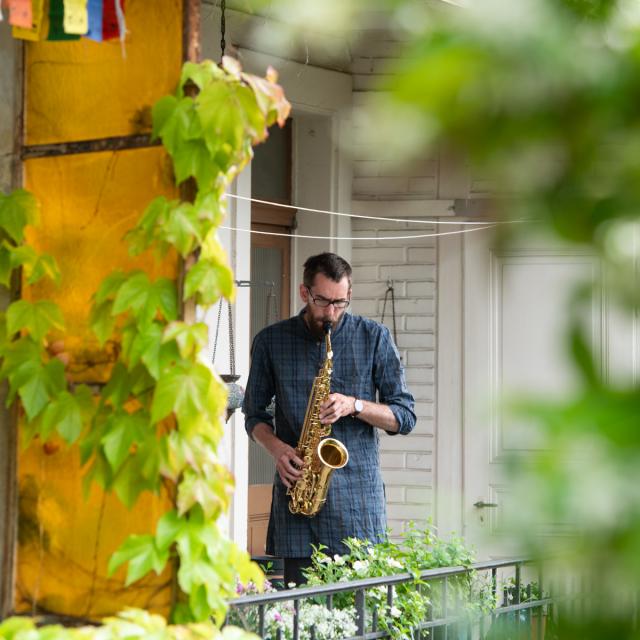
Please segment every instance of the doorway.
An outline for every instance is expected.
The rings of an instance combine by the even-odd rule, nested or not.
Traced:
[[[295,210],[282,206],[291,204],[291,189],[292,127],[290,119],[284,129],[273,129],[266,143],[256,148],[252,168],[252,198],[269,201],[274,204],[252,203],[251,216],[251,227],[253,232],[267,232],[251,234],[251,256],[250,337],[252,342],[257,333],[270,324],[289,317],[291,292],[291,233],[295,220]],[[248,457],[248,517],[247,540],[248,549],[253,557],[264,556],[275,466],[273,458],[259,445],[250,439]]]

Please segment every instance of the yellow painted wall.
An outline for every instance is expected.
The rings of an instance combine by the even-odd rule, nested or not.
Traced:
[[[126,232],[133,227],[148,203],[157,195],[177,196],[170,169],[169,159],[161,147],[123,151],[93,153],[35,159],[25,162],[25,184],[41,202],[43,212],[40,227],[28,233],[28,239],[36,249],[55,256],[63,274],[62,286],[58,288],[48,282],[25,288],[24,296],[51,299],[61,306],[66,322],[65,348],[71,353],[72,360],[69,370],[75,381],[102,381],[115,352],[113,343],[102,350],[86,325],[91,296],[104,278],[116,268],[129,269],[144,268],[153,276],[174,276],[176,272],[175,255],[160,263],[150,254],[133,259],[128,254],[128,248],[123,239]]]
[[[182,0],[126,0],[127,35],[124,58],[119,40],[98,43],[85,39],[68,42],[49,42],[27,43],[25,56],[26,80],[25,106],[26,124],[26,144],[40,144],[127,135],[150,130],[149,108],[158,97],[175,90],[182,58]]]
[[[153,276],[177,274],[175,255],[158,265],[153,257],[129,258],[123,238],[153,197],[158,195],[177,196],[166,155],[160,147],[114,152],[91,153],[29,160],[24,163],[24,185],[35,193],[42,205],[41,229],[30,232],[28,238],[37,248],[54,255],[63,272],[60,290],[48,285],[24,286],[24,297],[54,299],[62,308],[68,325],[63,339],[73,358],[69,370],[74,379],[98,383],[103,381],[115,353],[114,344],[102,350],[90,335],[87,324],[91,296],[104,276],[115,269],[148,268]],[[168,613],[170,573],[150,577],[124,590],[124,571],[119,571],[112,579],[105,576],[108,558],[128,534],[152,532],[159,515],[168,507],[168,500],[145,494],[130,512],[114,498],[93,487],[87,501],[82,494],[78,447],[68,449],[59,443],[35,443],[19,455],[20,516],[17,561],[16,610],[31,611],[35,601],[39,608],[56,614],[97,617],[116,612],[126,606],[141,606]],[[127,0],[126,59],[117,41],[98,44],[90,41],[26,43],[25,60],[25,144],[39,144],[126,135],[150,130],[149,108],[160,97],[175,90],[182,60],[182,9],[180,0]]]

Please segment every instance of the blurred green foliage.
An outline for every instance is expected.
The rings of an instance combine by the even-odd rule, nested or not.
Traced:
[[[532,552],[553,557],[552,567],[588,591],[588,597],[575,606],[561,606],[558,633],[560,638],[638,638],[637,611],[640,577],[640,387],[633,371],[626,379],[609,374],[584,326],[585,308],[593,296],[606,295],[608,305],[637,322],[640,293],[637,274],[640,233],[640,17],[637,2],[594,0],[531,0],[467,2],[466,7],[406,0],[386,3],[391,15],[388,24],[402,30],[405,44],[388,76],[386,91],[376,94],[377,104],[357,116],[371,137],[389,129],[395,140],[411,140],[410,154],[445,152],[461,159],[493,186],[492,213],[505,220],[523,220],[521,224],[503,225],[499,240],[507,244],[518,237],[541,232],[593,253],[599,268],[595,282],[583,283],[567,303],[567,351],[576,371],[576,390],[559,401],[529,399],[515,406],[519,418],[541,433],[542,448],[528,460],[512,460],[510,478],[521,506],[516,532]],[[540,522],[565,522],[567,534],[551,542],[534,535]],[[281,4],[280,15],[297,15],[290,2]],[[364,6],[357,0],[349,4],[355,13]],[[349,14],[342,0],[337,17]],[[332,1],[322,3],[326,15]]]

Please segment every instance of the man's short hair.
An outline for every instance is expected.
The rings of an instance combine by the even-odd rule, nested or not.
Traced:
[[[349,263],[341,257],[334,253],[325,252],[320,254],[309,257],[304,264],[304,269],[303,282],[306,287],[311,288],[314,282],[315,277],[319,272],[329,279],[335,282],[339,282],[346,276],[348,279],[350,289],[352,269]]]

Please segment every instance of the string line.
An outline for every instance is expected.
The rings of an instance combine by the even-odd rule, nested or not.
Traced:
[[[226,193],[225,195],[234,199],[246,201],[299,211],[314,213],[319,213],[336,216],[373,220],[424,224],[459,225],[481,225],[485,226],[503,223],[511,223],[517,221],[469,221],[447,220],[432,220],[412,219],[372,216],[332,211],[279,203],[230,193]]]
[[[485,230],[499,225],[494,222],[484,226],[452,231],[410,235],[404,236],[370,237],[341,237],[282,233],[276,232],[260,231],[251,229],[221,225],[218,228],[232,231],[271,236],[294,238],[329,240],[344,240],[353,241],[374,240],[378,241],[393,240],[401,240],[425,238],[446,236]]]

